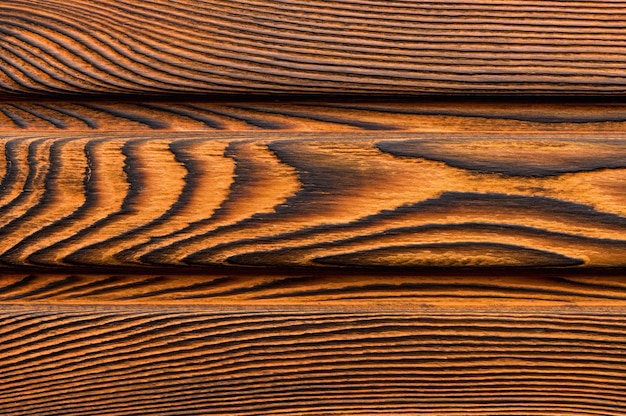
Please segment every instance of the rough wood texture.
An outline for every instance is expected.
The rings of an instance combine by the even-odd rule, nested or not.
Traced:
[[[289,270],[280,272],[254,269],[245,271],[201,274],[180,274],[180,269],[159,270],[159,274],[106,274],[102,272],[88,272],[68,274],[32,273],[3,273],[0,277],[0,306],[17,305],[32,306],[48,304],[63,305],[112,305],[132,308],[138,305],[164,306],[169,305],[206,307],[210,310],[218,310],[222,307],[261,308],[265,310],[300,310],[304,308],[319,308],[329,311],[339,311],[352,308],[387,311],[411,311],[428,315],[437,311],[543,311],[547,313],[578,312],[584,309],[600,309],[617,313],[626,307],[626,283],[621,272],[585,273],[561,270],[548,272],[536,271],[461,273],[453,270],[423,273],[344,271]]]
[[[163,98],[151,101],[124,100],[92,101],[85,100],[69,101],[0,101],[0,131],[11,132],[30,131],[148,131],[157,130],[180,131],[217,131],[250,132],[268,130],[279,130],[341,133],[389,130],[431,132],[559,132],[594,133],[607,132],[622,132],[626,130],[626,105],[614,101],[582,100],[567,102],[545,100],[541,103],[531,100],[506,100],[466,98],[459,100],[437,98],[402,100],[347,99],[330,101],[300,101],[292,100],[270,101],[179,101]]]
[[[626,415],[626,285],[621,271],[626,265],[626,106],[617,100],[626,92],[626,1],[540,1],[228,0],[32,0],[0,2],[0,196],[0,416],[141,415],[573,415]],[[577,95],[577,102],[515,98],[510,95]],[[484,100],[459,98],[459,94],[501,95]]]
[[[240,308],[215,312],[186,308],[36,307],[5,307],[0,314],[0,406],[3,415],[188,415],[317,415],[321,414],[354,415],[388,414],[407,415],[621,415],[626,414],[625,316],[600,310],[550,314],[472,311],[419,313],[376,310],[313,311],[301,308],[297,311],[245,310]]]
[[[0,4],[0,93],[15,95],[98,94],[233,94],[248,93],[271,94],[355,94],[511,93],[526,94],[624,94],[626,85],[626,3],[621,1],[527,1],[509,0],[494,2],[467,0],[462,2],[361,0],[339,1],[313,0],[189,0],[185,1],[145,0],[44,0],[30,1],[8,0]]]
[[[5,266],[58,266],[145,267],[155,266],[368,267],[609,267],[626,266],[626,196],[622,184],[626,177],[626,142],[621,135],[501,134],[352,133],[348,134],[280,132],[264,133],[174,133],[127,134],[79,132],[75,134],[12,134],[0,138],[0,146],[5,151],[0,199],[0,262]]]

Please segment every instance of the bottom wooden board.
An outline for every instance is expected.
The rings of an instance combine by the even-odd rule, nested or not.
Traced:
[[[465,414],[488,415],[569,414],[608,415],[626,414],[626,316],[584,313],[559,315],[483,313],[479,314],[401,313],[366,311],[336,312],[165,310],[132,308],[127,310],[74,308],[62,310],[15,310],[1,312],[0,408],[3,415],[160,415],[379,414]]]
[[[110,275],[6,275],[0,278],[0,412],[2,416],[131,415],[557,415],[626,415],[626,287],[619,276],[584,276],[552,274],[439,276],[387,274],[256,276],[252,273],[238,276]]]

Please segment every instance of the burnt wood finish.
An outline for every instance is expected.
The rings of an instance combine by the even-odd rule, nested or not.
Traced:
[[[47,267],[80,266],[115,267],[195,266],[328,267],[609,267],[626,266],[626,202],[623,184],[626,173],[626,140],[611,135],[513,134],[352,133],[348,134],[279,132],[268,133],[201,133],[177,132],[142,134],[111,133],[25,134],[0,137],[6,160],[3,167],[0,215],[0,263],[5,267]]]
[[[0,407],[5,415],[227,415],[369,415],[373,414],[446,415],[623,415],[626,371],[624,335],[626,324],[623,314],[596,310],[573,313],[520,313],[480,311],[418,313],[378,310],[264,310],[226,309],[209,311],[166,307],[125,309],[105,307],[50,307],[6,308],[0,314],[3,359],[0,365]]]
[[[542,0],[466,1],[306,0],[187,0],[174,2],[165,0],[31,0],[4,0],[0,6],[0,92],[5,95],[108,94],[329,94],[530,94],[623,94],[626,86],[626,3],[621,1],[562,1]]]
[[[371,105],[359,105],[347,115],[335,114],[324,122],[348,126],[349,132],[301,132],[299,128],[243,132],[183,132],[69,132],[11,133],[0,137],[0,147],[4,152],[0,214],[0,263],[4,268],[113,267],[314,267],[318,268],[523,267],[626,267],[626,193],[622,190],[626,172],[626,142],[619,133],[586,133],[585,122],[577,133],[549,131],[557,125],[572,126],[573,116],[560,113],[561,121],[527,122],[548,124],[545,133],[440,133],[398,130],[385,115],[361,109]],[[419,106],[405,106],[408,124],[420,119]],[[133,114],[134,120],[164,123],[154,114]],[[256,108],[259,121],[264,113],[258,104],[236,104],[233,109]],[[126,105],[107,105],[108,114],[122,114]],[[194,104],[193,108],[222,108],[223,104]],[[619,121],[600,121],[596,117],[588,123],[619,125]],[[612,108],[603,118],[615,120],[618,112]],[[313,107],[312,113],[325,111],[327,107]],[[301,117],[324,118],[302,112]],[[505,115],[493,123],[506,121]],[[81,104],[81,109],[96,106]]]
[[[538,1],[228,0],[11,0],[0,2],[0,157],[0,416],[209,415],[626,415],[626,104],[626,1]]]
[[[215,308],[238,308],[260,310],[293,310],[321,308],[328,311],[356,308],[360,310],[401,312],[406,311],[428,315],[437,311],[505,311],[519,313],[526,311],[542,311],[548,313],[603,309],[617,313],[626,305],[626,284],[620,272],[600,271],[583,273],[570,270],[552,271],[466,271],[461,273],[453,269],[423,272],[334,270],[334,271],[309,269],[303,270],[294,269],[279,271],[253,269],[215,273],[197,273],[179,274],[177,269],[161,269],[158,274],[116,274],[99,271],[64,273],[35,272],[31,273],[5,272],[0,280],[0,303],[3,307],[60,305],[75,307],[85,307],[101,305],[127,307],[131,310],[141,306],[165,306]]]
[[[234,415],[317,414],[409,414],[540,415],[555,414],[620,415],[626,413],[623,397],[625,373],[624,348],[626,285],[620,275],[532,274],[453,275],[374,273],[277,274],[252,271],[248,273],[203,275],[5,274],[0,280],[0,407],[5,415],[136,414]]]
[[[286,99],[278,100],[251,100],[241,97],[236,100],[179,100],[164,97],[153,100],[82,100],[64,101],[43,99],[30,101],[0,100],[0,132],[47,131],[83,131],[126,132],[163,130],[170,131],[204,131],[259,132],[269,130],[286,130],[292,132],[342,133],[384,130],[406,132],[468,132],[487,133],[492,132],[509,133],[518,132],[531,133],[552,132],[590,134],[606,132],[621,133],[626,130],[626,106],[618,101],[578,100],[565,102],[545,99],[539,101],[527,99],[466,98],[461,99],[425,98],[402,100],[396,98],[378,99],[335,98],[331,101]]]
[[[44,101],[3,101],[0,111],[7,116],[0,141],[5,156],[1,169],[0,246],[0,408],[2,415],[141,415],[409,414],[626,415],[623,359],[626,289],[621,271],[625,256],[622,178],[626,164],[622,106],[617,103],[542,104],[467,100],[292,102],[226,101]]]

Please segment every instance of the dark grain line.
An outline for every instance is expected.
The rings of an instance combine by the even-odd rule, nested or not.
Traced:
[[[309,119],[326,122],[347,125],[357,127],[364,130],[396,130],[393,126],[384,124],[368,122],[356,120],[351,120],[335,116],[321,115],[317,115],[311,112],[284,110],[273,111],[268,109],[264,109],[257,106],[243,105],[236,105],[235,107],[240,109],[256,111],[262,113],[277,114],[300,118]]]
[[[199,121],[203,123],[208,127],[219,130],[224,129],[224,125],[218,121],[197,113],[178,108],[176,106],[172,106],[153,104],[140,104],[145,108],[157,110],[161,111],[165,113],[173,113],[181,116],[190,118],[194,120]]]
[[[65,123],[57,119],[44,114],[42,112],[34,110],[33,108],[28,108],[24,106],[16,104],[12,104],[12,106],[18,109],[48,122],[58,129],[64,129],[67,127]]]
[[[78,113],[78,112],[65,108],[60,108],[57,106],[48,105],[41,103],[43,104],[38,104],[43,107],[54,111],[74,118],[84,123],[88,128],[93,129],[98,129],[99,127],[97,121],[91,119]],[[67,128],[67,126],[64,127]]]
[[[279,123],[273,122],[264,118],[261,114],[257,117],[238,112],[230,107],[216,106],[207,107],[206,105],[190,104],[186,104],[185,106],[192,109],[222,116],[236,120],[244,121],[246,123],[252,126],[264,129],[283,129],[288,127],[287,125]]]
[[[27,127],[27,124],[18,116],[6,108],[0,107],[0,112],[1,112],[14,123],[14,126],[18,128],[23,129]]]
[[[101,105],[87,104],[80,104],[88,108],[108,113],[112,115],[117,117],[129,119],[140,123],[145,125],[152,129],[164,129],[170,127],[167,123],[160,120],[144,116],[139,114],[121,110],[115,108],[107,107]]]

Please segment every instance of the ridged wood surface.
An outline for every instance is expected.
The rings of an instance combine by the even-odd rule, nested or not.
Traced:
[[[547,318],[550,314],[595,309],[618,313],[626,308],[626,284],[620,271],[607,272],[539,271],[498,271],[463,273],[454,270],[420,273],[404,273],[396,271],[317,271],[313,269],[272,271],[258,269],[207,273],[181,273],[179,269],[162,269],[159,273],[145,274],[106,273],[102,271],[75,271],[71,273],[34,273],[4,272],[0,278],[0,309],[19,305],[36,308],[43,305],[94,306],[105,305],[132,309],[141,305],[150,305],[155,307],[186,306],[216,311],[226,308],[260,308],[264,310],[300,310],[310,308],[331,311],[340,311],[352,308],[387,311],[409,311],[426,314],[444,311],[460,312],[465,311],[545,311]]]
[[[624,94],[626,83],[626,3],[619,1],[529,1],[509,0],[487,2],[353,0],[347,1],[297,0],[191,0],[172,2],[164,0],[79,0],[75,1],[47,0],[28,1],[10,0],[0,4],[0,93],[7,95],[104,94],[324,94],[477,94]]]
[[[626,415],[626,285],[621,271],[626,264],[626,107],[618,100],[626,91],[626,2],[617,1],[479,1],[165,0],[11,0],[0,3],[0,181],[0,416],[128,415]],[[577,95],[577,101],[513,99],[512,95]],[[458,98],[470,95],[501,95],[503,99]],[[598,102],[581,95],[614,95]],[[425,95],[458,95],[455,100]]]
[[[621,134],[529,134],[384,132],[320,133],[279,132],[190,132],[38,134],[6,134],[0,141],[4,154],[0,200],[0,263],[5,267],[223,267],[311,267],[342,268],[401,267],[620,267],[626,265],[626,201],[622,183],[626,177],[626,141]]]
[[[599,310],[550,314],[526,312],[395,312],[376,310],[351,310],[327,312],[320,310],[277,311],[240,309],[216,311],[167,308],[118,309],[107,307],[31,307],[5,307],[0,314],[0,407],[3,415],[213,415],[310,415],[329,414],[352,415],[390,414],[403,415],[621,415],[626,413],[625,317],[621,314]]]
[[[173,100],[170,96],[152,100],[118,99],[111,97],[107,100],[76,100],[72,101],[44,100],[24,101],[0,100],[0,131],[15,133],[26,131],[89,131],[120,132],[164,130],[169,131],[207,131],[258,132],[270,130],[347,133],[361,131],[484,132],[574,132],[579,133],[623,132],[626,128],[626,105],[616,100],[577,100],[565,102],[545,99],[541,103],[528,99],[465,98],[454,100],[442,98],[400,99],[345,98],[330,101],[316,100]]]

